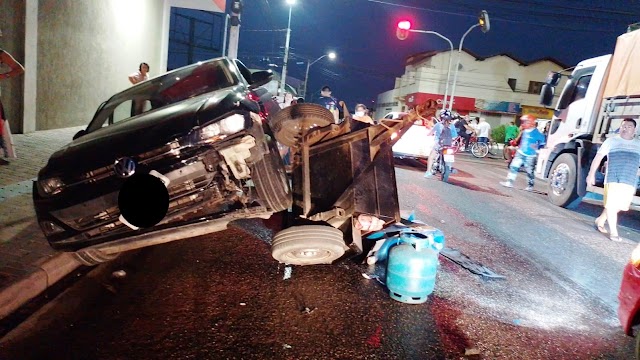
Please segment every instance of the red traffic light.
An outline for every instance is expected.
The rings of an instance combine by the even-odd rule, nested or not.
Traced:
[[[405,20],[398,22],[397,26],[396,33],[397,38],[401,40],[405,40],[408,36],[411,26],[411,22],[406,20]]]
[[[405,20],[398,22],[398,28],[404,30],[409,30],[411,27],[411,22],[406,20]]]

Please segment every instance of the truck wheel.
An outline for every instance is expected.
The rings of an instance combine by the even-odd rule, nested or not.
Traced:
[[[330,226],[316,225],[302,225],[288,228],[277,233],[274,237],[272,244],[272,257],[282,263],[294,265],[305,265],[328,264],[341,257],[345,252],[345,243],[343,237],[343,233],[339,230]]]
[[[279,212],[288,209],[292,203],[292,196],[286,171],[281,157],[274,141],[270,139],[269,144],[270,152],[264,155],[263,159],[254,163],[251,167],[251,173],[254,184],[259,197],[267,208],[275,212]]]
[[[550,202],[557,206],[564,207],[568,206],[570,204],[578,197],[576,184],[577,182],[577,154],[565,153],[559,156],[553,163],[549,176],[548,195]]]

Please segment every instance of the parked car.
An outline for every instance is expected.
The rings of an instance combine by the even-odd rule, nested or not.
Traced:
[[[411,127],[406,132],[393,146],[393,153],[394,157],[401,159],[407,158],[417,160],[427,160],[435,143],[435,139],[434,135],[428,136],[429,130],[424,126],[422,121],[415,121]],[[389,113],[384,117],[390,119],[397,119],[393,117],[401,118],[407,113]]]
[[[633,336],[633,327],[640,324],[640,269],[629,262],[624,269],[620,291],[618,296],[619,300],[618,317],[625,333],[630,336]],[[636,358],[640,360],[640,336],[636,336]]]
[[[63,251],[74,251],[85,264],[95,264],[112,259],[120,252],[223,230],[234,219],[256,217],[265,218],[292,205],[291,190],[268,120],[280,109],[273,96],[260,86],[271,80],[271,71],[250,72],[241,62],[222,57],[184,67],[138,84],[113,96],[100,105],[88,126],[76,134],[72,142],[53,154],[38,175],[33,187],[33,200],[39,224],[52,248]]]

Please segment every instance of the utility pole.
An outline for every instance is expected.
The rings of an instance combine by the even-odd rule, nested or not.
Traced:
[[[233,0],[231,8],[231,16],[230,21],[231,25],[229,35],[229,46],[227,56],[232,59],[237,59],[239,36],[240,20],[242,8],[242,4],[241,0]]]
[[[285,91],[287,71],[288,58],[289,52],[290,39],[291,27],[291,18],[293,1],[289,0],[289,7],[288,22],[286,38],[285,45],[285,50],[283,67],[282,71],[281,82],[280,86],[279,93],[283,95]]]

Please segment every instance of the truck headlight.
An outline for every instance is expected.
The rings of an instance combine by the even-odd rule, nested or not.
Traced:
[[[200,131],[200,139],[203,141],[215,141],[218,137],[223,136],[231,135],[245,129],[245,123],[246,121],[244,116],[240,114],[234,114],[207,126],[203,127]]]
[[[60,178],[56,177],[44,179],[38,181],[39,186],[46,195],[54,195],[62,191],[64,187],[64,184]]]

